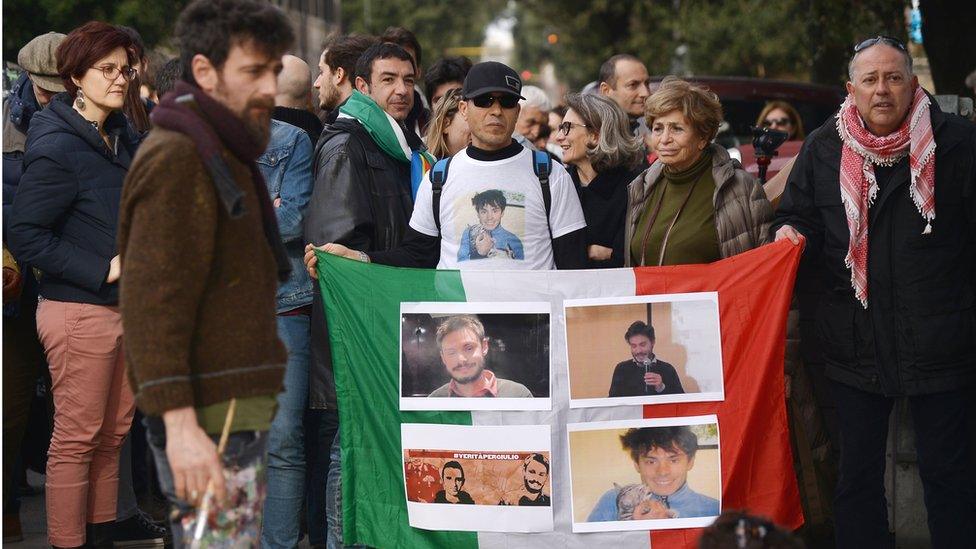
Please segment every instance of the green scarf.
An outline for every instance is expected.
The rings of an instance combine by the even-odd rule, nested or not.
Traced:
[[[436,160],[422,147],[417,150],[412,150],[408,144],[402,126],[379,106],[374,100],[358,91],[354,90],[351,96],[339,107],[340,117],[356,118],[382,151],[395,160],[411,164],[411,195],[415,199],[424,174]]]

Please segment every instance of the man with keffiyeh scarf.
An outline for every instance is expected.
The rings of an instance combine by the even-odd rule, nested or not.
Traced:
[[[823,258],[827,289],[817,312],[818,330],[838,419],[841,452],[839,478],[835,496],[837,547],[887,547],[890,543],[883,482],[888,421],[895,397],[909,398],[930,531],[934,547],[964,547],[976,540],[974,464],[967,422],[967,390],[976,378],[976,276],[976,126],[957,116],[944,113],[911,73],[911,58],[903,43],[881,35],[858,44],[849,67],[848,96],[835,117],[808,136],[793,168],[773,226],[777,239],[805,240],[807,254]]]

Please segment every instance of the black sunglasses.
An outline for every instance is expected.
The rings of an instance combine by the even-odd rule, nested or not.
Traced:
[[[866,39],[859,43],[854,48],[854,53],[857,53],[880,42],[894,47],[902,51],[907,52],[907,46],[896,38],[884,35],[879,35],[872,38]]]
[[[506,95],[496,96],[486,94],[469,99],[477,108],[489,108],[497,101],[503,109],[511,109],[516,107],[519,102],[519,97],[514,95],[504,94]]]

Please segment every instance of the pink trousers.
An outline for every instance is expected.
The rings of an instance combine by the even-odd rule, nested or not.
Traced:
[[[48,300],[41,300],[37,312],[38,335],[47,355],[52,381],[52,393],[55,407],[53,435],[48,453],[46,485],[46,501],[49,542],[54,546],[71,547],[85,544],[85,524],[115,521],[116,515],[120,447],[130,428],[134,411],[134,399],[125,374],[121,317],[117,307]]]

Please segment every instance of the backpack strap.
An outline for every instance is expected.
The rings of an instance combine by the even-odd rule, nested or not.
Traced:
[[[446,181],[451,157],[437,161],[431,169],[430,177],[432,192],[432,210],[434,222],[439,232],[441,228],[440,213],[440,201],[443,188]]]
[[[543,198],[547,226],[549,231],[551,239],[552,235],[550,220],[551,204],[552,199],[549,179],[552,167],[552,159],[550,154],[545,151],[536,151],[532,151],[533,169],[539,180]]]

